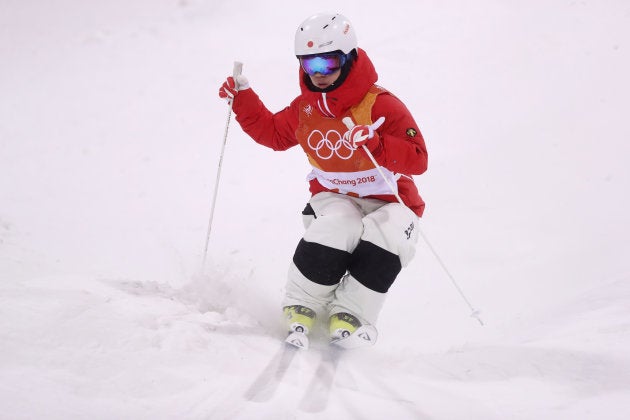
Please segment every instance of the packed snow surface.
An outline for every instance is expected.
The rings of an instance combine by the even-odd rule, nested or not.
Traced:
[[[162,0],[111,0],[106,2],[5,0],[0,5],[0,419],[572,419],[627,419],[630,399],[630,189],[628,102],[630,95],[630,3],[622,1],[530,1],[322,2]],[[428,206],[420,227],[485,325],[481,326],[427,244],[421,240],[415,258],[394,283],[378,323],[380,337],[376,347],[347,352],[340,361],[326,402],[317,410],[304,410],[310,383],[326,350],[321,340],[297,357],[268,401],[249,401],[246,393],[277,352],[284,333],[280,310],[288,262],[303,231],[300,213],[308,198],[306,158],[297,148],[278,154],[253,143],[231,118],[206,261],[202,268],[210,209],[229,109],[216,93],[238,59],[252,86],[273,112],[282,109],[298,94],[297,63],[293,54],[293,34],[301,20],[324,9],[342,12],[354,22],[360,43],[376,64],[380,83],[403,100],[418,121],[429,150],[429,171],[415,180]]]

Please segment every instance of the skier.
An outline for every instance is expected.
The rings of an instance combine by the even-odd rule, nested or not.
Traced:
[[[316,319],[327,320],[332,342],[352,335],[362,326],[374,326],[389,289],[401,270],[413,257],[418,236],[416,226],[425,206],[411,177],[427,170],[427,153],[425,143],[416,123],[405,105],[391,93],[376,84],[378,76],[367,53],[358,47],[354,26],[341,14],[321,13],[309,17],[298,27],[295,37],[295,54],[299,61],[299,81],[301,94],[280,112],[273,113],[266,108],[243,75],[228,78],[219,89],[219,96],[232,104],[236,119],[244,131],[258,143],[278,151],[301,145],[312,168],[308,176],[311,198],[302,212],[305,232],[297,246],[290,265],[283,307],[289,335],[299,335],[298,346],[306,347]]]

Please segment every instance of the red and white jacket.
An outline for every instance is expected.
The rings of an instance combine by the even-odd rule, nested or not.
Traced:
[[[416,123],[405,105],[389,92],[375,84],[378,77],[374,67],[366,53],[359,48],[357,59],[353,64],[347,77],[339,87],[327,93],[310,91],[304,82],[304,71],[300,68],[300,79],[301,95],[294,99],[288,107],[274,114],[266,108],[252,88],[241,91],[235,96],[233,107],[237,120],[244,131],[258,143],[278,151],[301,145],[308,157],[312,170],[308,177],[311,194],[328,191],[360,197],[375,198],[390,202],[397,202],[396,197],[380,174],[386,176],[406,205],[420,217],[425,207],[411,176],[424,173],[427,168],[427,153],[425,143]],[[343,135],[348,130],[342,121],[343,117],[351,117],[355,124],[369,124],[384,116],[386,121],[375,131],[380,135],[381,142],[371,153],[380,166],[380,173],[362,149],[352,150]]]

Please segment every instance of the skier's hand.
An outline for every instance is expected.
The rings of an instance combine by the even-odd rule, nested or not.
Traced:
[[[228,104],[232,101],[239,91],[245,90],[250,88],[248,80],[245,76],[241,75],[237,75],[236,77],[229,76],[220,88],[219,91],[219,97],[226,100]]]
[[[349,117],[343,119],[349,130],[345,133],[344,138],[346,138],[354,149],[360,148],[365,145],[370,151],[374,151],[380,143],[380,135],[375,131],[381,126],[385,120],[385,117],[380,117],[377,121],[370,125],[355,125]]]

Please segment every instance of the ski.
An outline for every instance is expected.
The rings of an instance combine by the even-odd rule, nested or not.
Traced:
[[[342,356],[347,349],[354,349],[374,345],[378,337],[378,333],[375,327],[371,325],[362,325],[350,335],[331,341],[324,353],[311,381],[303,396],[299,406],[302,411],[313,413],[324,411],[327,406],[331,390],[333,386],[339,362]]]
[[[374,345],[378,335],[376,329],[370,325],[362,325],[353,334],[330,342],[323,354],[319,364],[300,402],[300,409],[307,412],[321,412],[326,408],[335,377],[340,358],[345,350]],[[245,399],[256,402],[263,402],[271,400],[275,394],[278,387],[287,373],[296,354],[303,349],[308,349],[309,345],[308,336],[301,332],[294,332],[289,334],[278,350],[244,394]]]
[[[268,401],[272,398],[283,378],[287,372],[291,363],[299,349],[299,348],[289,343],[283,342],[280,348],[261,372],[244,394],[245,399],[256,402],[263,402]]]
[[[324,353],[311,381],[308,386],[300,402],[299,407],[302,411],[316,413],[325,410],[328,404],[329,397],[334,381],[339,362],[344,350],[340,347],[335,345],[330,345]]]

